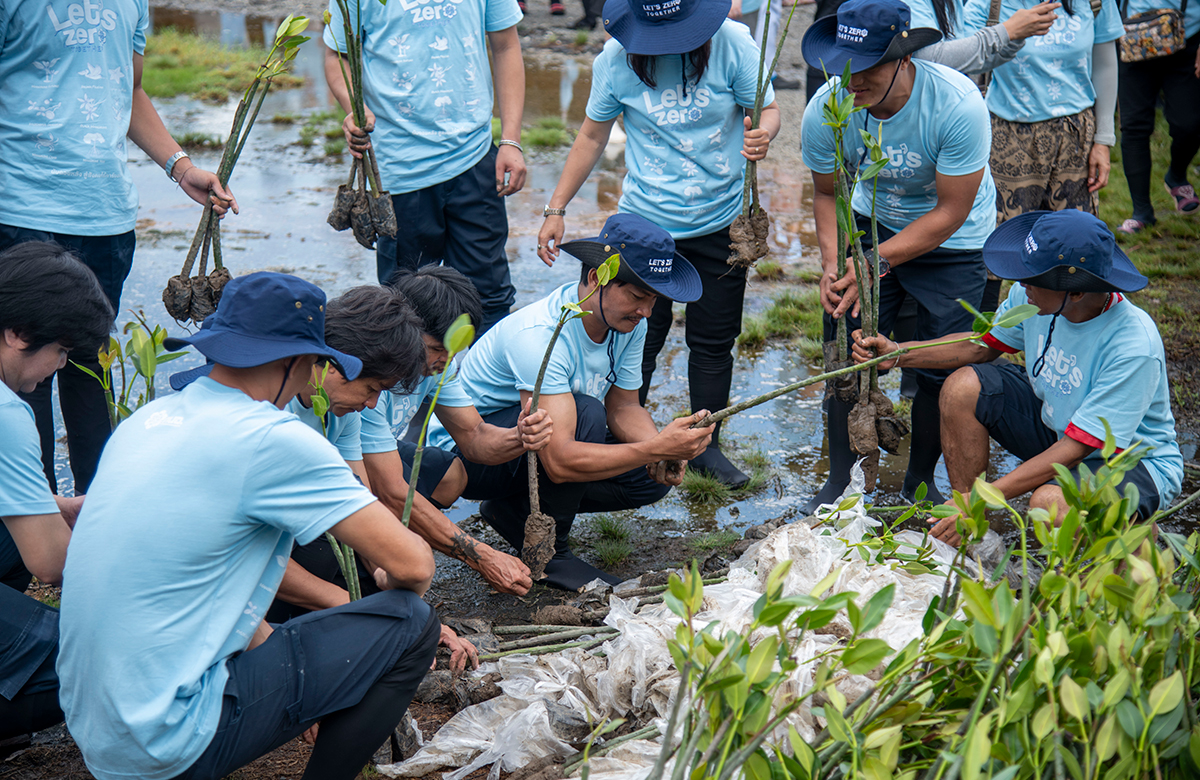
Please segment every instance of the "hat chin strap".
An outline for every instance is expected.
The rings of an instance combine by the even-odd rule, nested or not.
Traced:
[[[897,61],[897,64],[887,90],[882,98],[875,105],[883,103],[888,98],[898,76],[900,66],[903,61],[903,56]],[[870,106],[864,113],[864,124],[863,131],[867,132],[870,116]],[[857,166],[861,168],[867,153],[865,146]]]
[[[1060,306],[1053,315],[1042,351],[1031,371],[1032,378],[1037,378],[1044,367],[1046,357],[1051,341],[1057,319],[1061,314],[1069,300],[1070,292],[1064,292],[1064,297]]]
[[[272,402],[273,405],[277,406],[287,383],[290,377],[290,374],[295,364],[299,358],[299,356],[293,356],[290,360],[285,369],[284,376],[277,394]]]

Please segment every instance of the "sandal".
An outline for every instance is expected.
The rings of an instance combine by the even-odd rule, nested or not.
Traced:
[[[1134,218],[1130,218],[1125,220],[1116,230],[1120,232],[1131,235],[1135,234],[1147,227],[1147,223]]]
[[[1186,184],[1176,187],[1172,187],[1168,184],[1163,183],[1168,192],[1175,200],[1177,212],[1184,213],[1191,213],[1200,208],[1200,198],[1197,197],[1193,188],[1190,184]]]
[[[565,14],[565,7],[562,2],[555,0],[550,3],[550,11],[553,16],[561,16]]]
[[[527,8],[525,0],[518,0],[519,9],[523,15],[527,14]]]

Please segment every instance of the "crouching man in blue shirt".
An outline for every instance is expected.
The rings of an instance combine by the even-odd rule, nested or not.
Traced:
[[[572,555],[567,538],[577,512],[599,512],[640,507],[658,500],[682,479],[684,463],[704,451],[713,429],[689,427],[708,413],[705,409],[672,422],[660,432],[638,398],[646,322],[658,295],[680,302],[695,301],[702,290],[696,269],[677,252],[668,232],[635,214],[617,214],[608,219],[599,238],[564,243],[561,248],[583,261],[582,280],[564,285],[541,300],[503,319],[467,352],[458,377],[485,423],[511,429],[529,403],[550,338],[564,305],[581,303],[585,316],[567,321],[549,358],[538,404],[554,422],[549,444],[538,454],[541,510],[556,520],[555,556],[545,567],[545,584],[575,590],[598,578],[614,583],[621,581]],[[432,427],[430,444],[462,455],[468,478],[464,497],[482,501],[481,516],[519,551],[522,547],[529,510],[527,459],[523,454],[493,467],[466,458],[444,426]],[[615,253],[621,257],[617,278],[597,290],[597,266]]]
[[[1117,246],[1105,223],[1083,211],[1069,210],[1054,212],[1030,212],[1011,219],[996,229],[983,247],[983,257],[993,275],[1016,281],[996,315],[1027,302],[1038,307],[1039,314],[1012,327],[993,329],[980,344],[965,342],[908,353],[898,359],[900,366],[958,368],[945,382],[940,403],[943,447],[952,488],[965,494],[987,466],[990,437],[1024,462],[992,483],[1009,499],[1033,490],[1029,506],[1046,508],[1059,522],[1067,512],[1062,490],[1054,481],[1056,463],[1076,471],[1081,463],[1094,472],[1102,462],[1097,450],[1103,447],[1107,421],[1119,451],[1136,445],[1147,449],[1137,466],[1126,474],[1119,490],[1132,482],[1139,491],[1138,513],[1143,520],[1172,501],[1180,490],[1184,465],[1176,439],[1162,340],[1152,319],[1121,294],[1145,288],[1148,281]],[[865,338],[855,331],[854,357],[859,363],[869,359],[872,349],[887,355],[899,346],[884,337]],[[958,546],[955,515],[935,524],[932,535]],[[1026,352],[1025,366],[995,360],[1001,353]]]
[[[429,545],[405,527],[360,484],[333,445],[283,408],[308,383],[317,360],[328,360],[348,382],[358,377],[361,362],[324,344],[325,295],[316,287],[293,277],[265,272],[236,278],[227,286],[211,325],[187,339],[168,339],[168,350],[193,345],[215,364],[209,375],[140,409],[116,430],[102,458],[65,564],[59,669],[61,706],[90,771],[98,778],[220,778],[320,723],[307,777],[352,778],[400,720],[432,659],[440,632],[437,617],[419,596],[429,587],[435,565]],[[383,592],[343,606],[321,610],[272,628],[262,620],[284,574],[293,542],[307,543],[327,531],[373,560]]]

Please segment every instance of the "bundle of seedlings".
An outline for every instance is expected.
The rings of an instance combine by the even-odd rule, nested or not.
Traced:
[[[757,176],[757,161],[747,161],[744,178],[742,212],[734,221],[729,230],[731,255],[727,261],[729,265],[739,268],[749,268],[768,253],[769,214],[761,205],[759,199]],[[778,63],[796,5],[793,4],[778,40],[769,72],[764,72],[767,49],[767,35],[763,36],[760,58],[756,98],[752,116],[752,129],[759,128],[766,86]],[[768,14],[773,0],[769,0],[762,12]]]
[[[538,461],[536,453],[531,451],[527,455],[527,464],[530,506],[530,513],[527,517],[521,559],[531,570],[531,579],[535,581],[545,577],[545,567],[554,554],[556,524],[554,518],[541,512],[537,473]],[[613,254],[597,267],[597,285],[578,303],[569,302],[563,305],[556,326],[546,347],[532,394],[530,409],[531,414],[537,412],[541,388],[552,352],[562,330],[568,321],[583,317],[587,313],[581,307],[595,292],[609,283],[616,275],[619,269],[619,255]]]
[[[169,315],[179,322],[190,320],[198,325],[216,310],[225,284],[233,277],[223,263],[220,239],[220,220],[210,201],[206,206],[179,275],[170,278],[162,294],[163,303]],[[217,172],[221,185],[226,186],[243,149],[273,79],[284,73],[288,62],[295,58],[301,44],[310,39],[300,35],[308,25],[307,17],[290,15],[280,23],[272,46],[238,104]],[[193,265],[199,254],[200,264],[197,275],[191,276]],[[214,268],[210,274],[206,268],[211,250]]]
[[[347,183],[339,186],[332,209],[327,218],[327,223],[337,231],[351,229],[356,240],[365,248],[374,249],[377,236],[395,237],[398,227],[390,193],[382,189],[374,147],[370,146],[364,150],[362,157],[354,159]],[[355,0],[353,23],[348,0],[336,0],[342,21],[346,49],[345,57],[338,56],[339,66],[350,97],[354,121],[359,128],[366,127],[363,80],[362,29],[360,0]],[[324,20],[327,25],[332,22],[332,15],[326,10]]]

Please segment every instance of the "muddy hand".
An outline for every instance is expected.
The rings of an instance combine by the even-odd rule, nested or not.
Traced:
[[[179,177],[179,185],[187,195],[195,201],[203,205],[212,205],[214,211],[219,217],[223,217],[228,210],[232,210],[235,214],[239,213],[239,208],[236,200],[231,192],[221,184],[216,174],[193,165],[185,170]]]
[[[516,147],[509,144],[499,146],[496,159],[496,187],[498,195],[502,197],[514,194],[523,188],[526,178],[526,165],[521,152]]]
[[[309,745],[315,745],[318,735],[320,722],[318,721],[308,728],[301,736],[302,740]]]
[[[752,129],[752,120],[748,116],[743,119],[745,128],[742,154],[749,161],[760,161],[766,157],[770,143],[770,136],[767,130],[760,128]]]
[[[517,428],[522,445],[526,451],[539,451],[549,444],[553,432],[553,422],[546,410],[540,409],[530,415],[532,397],[526,401],[518,419]]]
[[[680,460],[662,460],[646,465],[648,475],[657,483],[666,485],[675,486],[681,484],[686,466],[686,461]]]
[[[930,532],[933,537],[942,541],[956,548],[962,545],[962,539],[957,530],[957,522],[961,516],[957,513],[939,520],[936,518],[930,518],[928,522],[932,523],[933,526]]]
[[[711,440],[713,426],[691,427],[710,415],[709,410],[702,410],[691,415],[673,420],[655,438],[656,449],[663,455],[662,460],[683,460],[688,461],[696,457],[706,449]]]
[[[368,134],[374,131],[375,117],[370,109],[364,106],[364,115],[366,126],[361,128],[356,124],[353,113],[348,114],[343,121],[343,131],[349,148],[353,156],[362,159],[364,151],[372,145]]]
[[[855,330],[851,336],[852,346],[852,356],[855,363],[863,363],[879,355],[889,354],[899,349],[899,345],[883,336],[876,336],[870,337],[864,336],[861,330]],[[878,365],[879,370],[887,370],[892,368],[898,363],[898,357],[896,360],[886,361]]]
[[[491,586],[499,592],[520,596],[525,595],[533,585],[529,567],[518,558],[493,549],[489,555],[481,555],[479,563],[479,572]]]
[[[471,669],[477,669],[479,665],[478,652],[473,644],[462,639],[451,629],[443,625],[438,644],[451,649],[450,670],[455,673],[463,671],[469,663]]]
[[[559,246],[565,230],[565,222],[562,216],[551,215],[545,218],[538,235],[537,253],[539,258],[548,266],[552,267],[559,254]]]

